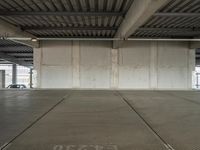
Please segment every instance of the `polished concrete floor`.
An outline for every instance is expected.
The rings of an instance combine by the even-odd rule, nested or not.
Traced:
[[[16,91],[2,90],[0,93],[0,145],[1,149],[16,150],[200,150],[200,92],[196,91],[106,91],[84,90],[80,91],[76,90],[36,90]]]

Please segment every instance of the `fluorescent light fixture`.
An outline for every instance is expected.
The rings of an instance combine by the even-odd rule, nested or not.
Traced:
[[[39,41],[35,38],[32,38],[31,40],[32,42],[36,42]]]

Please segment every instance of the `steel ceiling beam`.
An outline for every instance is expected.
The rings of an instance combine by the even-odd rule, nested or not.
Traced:
[[[140,28],[136,31],[141,31],[143,35],[143,32],[148,35],[148,34],[152,35],[150,34],[155,34],[155,33],[159,34],[163,34],[169,36],[199,36],[200,34],[200,29],[184,28]]]
[[[86,27],[88,26],[82,27],[41,27],[35,26],[33,27],[22,27],[21,29],[25,31],[36,30],[117,30],[117,27],[100,27],[90,26]]]
[[[31,61],[33,61],[33,57],[27,57],[29,58],[24,57],[26,58],[16,58],[16,60]]]
[[[196,54],[196,57],[200,58],[200,54]]]
[[[11,56],[21,57],[20,56],[26,57],[26,56],[33,56],[33,53],[23,53],[23,52],[21,52],[19,53],[18,51],[17,53],[6,53],[7,54]],[[5,53],[5,52],[4,52]]]
[[[155,13],[154,16],[163,17],[200,17],[200,13],[170,13],[172,12],[168,13],[160,12],[159,13]]]
[[[151,31],[155,32],[153,31],[160,32],[173,32],[177,33],[178,32],[182,32],[184,35],[184,31],[185,32],[189,33],[187,32],[193,32],[191,33],[195,32],[193,33],[200,32],[200,29],[196,28],[197,29],[187,28],[147,28],[143,27],[145,28],[139,28],[138,31]]]
[[[125,12],[110,12],[110,11],[108,12],[104,11],[106,12],[100,11],[102,12],[68,12],[64,11],[60,12],[31,12],[25,11],[27,12],[21,11],[23,12],[15,11],[1,11],[0,14],[0,16],[45,16],[49,15],[58,16],[124,16],[125,14]]]
[[[10,52],[15,51],[31,51],[29,52],[33,51],[32,48],[31,48],[27,46],[18,46],[14,45],[16,46],[9,45],[11,46],[7,45],[9,46],[4,47],[6,46],[0,46],[0,51],[6,51]]]
[[[28,67],[30,67],[30,64],[27,64],[25,61],[21,60],[16,60],[18,59],[13,56],[7,55],[6,53],[0,52],[0,58],[13,63]]]

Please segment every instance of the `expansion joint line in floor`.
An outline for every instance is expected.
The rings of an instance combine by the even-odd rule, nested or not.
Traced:
[[[8,142],[6,143],[1,147],[0,146],[0,150],[6,150],[13,142],[14,141],[29,129],[33,126],[39,121],[43,118],[50,112],[65,100],[69,99],[73,93],[73,91],[71,91],[70,94],[65,95],[62,99],[61,99],[54,105],[50,108],[44,113],[40,116],[28,126],[18,134],[12,139]]]
[[[164,140],[153,128],[144,118],[136,109],[129,101],[128,98],[127,98],[120,93],[119,91],[115,91],[120,98],[134,111],[141,120],[146,127],[158,138],[156,139],[159,139],[166,148],[168,150],[175,150],[171,145],[167,143],[168,142]]]

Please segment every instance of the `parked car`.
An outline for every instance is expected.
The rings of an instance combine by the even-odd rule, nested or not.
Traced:
[[[28,88],[23,84],[12,84],[10,85],[6,88],[13,89],[11,88],[17,89],[21,89]]]

